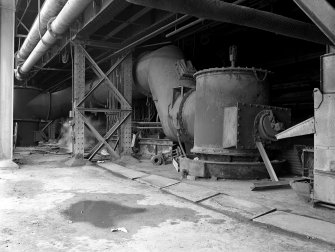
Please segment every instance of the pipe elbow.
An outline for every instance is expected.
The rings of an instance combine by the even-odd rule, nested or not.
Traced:
[[[26,78],[28,74],[23,72],[22,73],[21,66],[19,66],[15,69],[14,70],[14,75],[17,80],[22,81],[25,79],[26,79]]]

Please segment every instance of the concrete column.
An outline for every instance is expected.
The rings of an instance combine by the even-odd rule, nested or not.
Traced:
[[[0,0],[0,168],[7,168],[18,167],[12,160],[13,152],[13,97],[14,75],[14,38],[15,16],[15,0]]]

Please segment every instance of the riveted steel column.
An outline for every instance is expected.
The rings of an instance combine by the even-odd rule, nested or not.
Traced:
[[[84,122],[81,116],[77,106],[78,102],[84,98],[85,94],[85,57],[83,49],[78,42],[74,42],[74,70],[73,93],[73,102],[74,120],[73,135],[74,133],[73,149],[73,153],[76,159],[84,159]],[[78,107],[84,107],[84,104],[83,104]]]
[[[12,161],[13,143],[13,89],[14,81],[13,77],[14,71],[14,42],[15,8],[15,1],[11,0],[0,0],[0,168],[17,167],[17,165]]]
[[[122,88],[123,92],[122,93],[124,97],[128,102],[131,106],[132,102],[132,95],[133,79],[133,75],[132,71],[133,67],[133,61],[132,54],[129,54],[126,59],[122,62],[123,87]],[[129,116],[126,120],[121,127],[121,137],[120,135],[121,143],[122,153],[128,155],[126,154],[131,154],[132,150],[131,149],[132,136],[131,125],[131,116]],[[121,109],[125,109],[130,108],[125,104],[121,103]],[[128,112],[122,111],[121,114],[122,119]]]

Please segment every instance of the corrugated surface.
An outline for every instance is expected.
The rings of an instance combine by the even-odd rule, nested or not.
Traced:
[[[295,175],[299,175],[301,176],[303,172],[301,160],[302,159],[298,157],[301,157],[302,149],[306,146],[302,145],[294,145],[292,148],[285,150],[284,149],[280,155],[280,158],[286,159],[290,173],[294,174]]]

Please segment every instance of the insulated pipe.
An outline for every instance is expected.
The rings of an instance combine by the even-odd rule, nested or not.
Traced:
[[[216,0],[171,0],[167,1],[163,0],[127,0],[128,2],[149,7],[176,13],[181,13],[201,18],[250,27],[271,32],[290,37],[322,44],[331,44],[330,40],[314,25],[276,14],[238,5]]]
[[[67,1],[68,0],[46,0],[43,5],[40,12],[39,16],[37,16],[25,40],[17,54],[17,58],[20,60],[24,60],[28,58],[29,55],[38,43],[40,39],[40,33],[42,37],[47,29],[47,24],[50,19],[56,16],[61,10]]]
[[[62,35],[79,16],[85,9],[89,3],[90,3],[94,0],[69,0],[65,5],[58,15],[51,23],[49,22],[47,31],[24,63],[19,67],[16,72],[16,76],[18,79],[22,79],[23,75],[27,74],[33,67],[42,57],[55,43],[57,41],[58,37]]]

